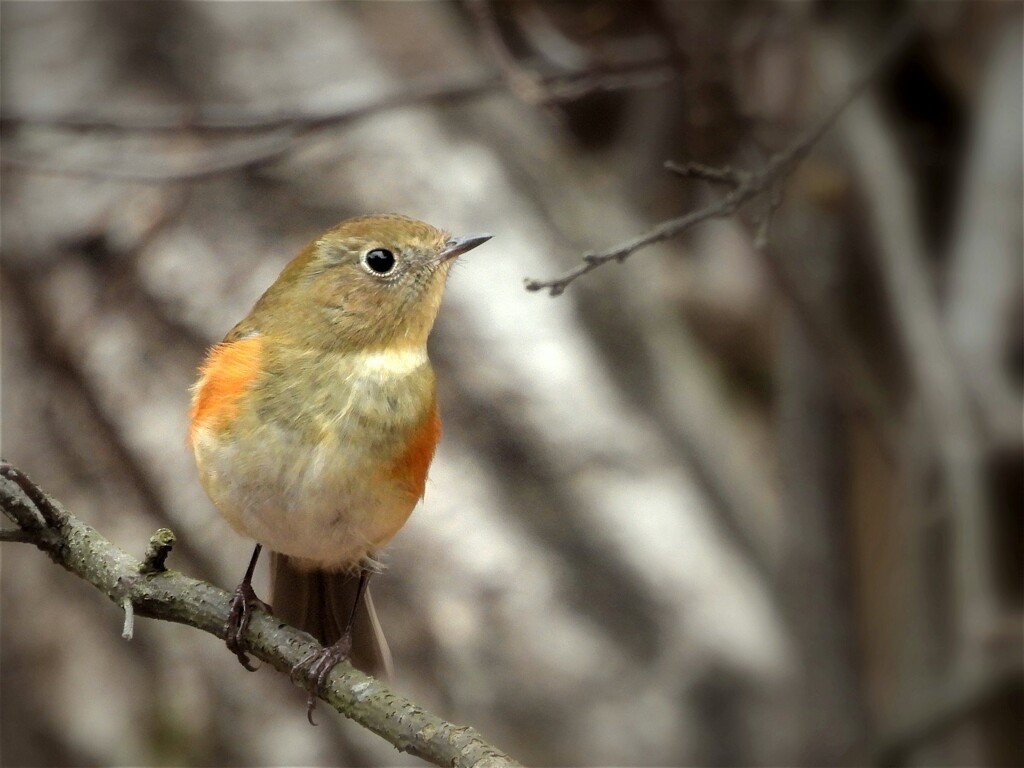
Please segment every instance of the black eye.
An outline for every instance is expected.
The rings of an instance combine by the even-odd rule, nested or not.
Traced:
[[[391,251],[384,249],[373,249],[366,254],[364,258],[364,262],[369,269],[376,274],[385,275],[392,271],[396,263],[396,259],[394,255]]]

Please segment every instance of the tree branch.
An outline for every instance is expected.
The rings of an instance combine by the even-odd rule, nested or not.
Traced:
[[[300,147],[310,135],[287,131],[240,142],[193,155],[189,164],[182,168],[164,166],[120,167],[107,167],[91,164],[71,164],[45,156],[23,153],[5,146],[0,162],[2,166],[44,174],[76,178],[117,181],[142,184],[163,184],[199,181],[225,174],[267,165]]]
[[[985,481],[984,440],[946,332],[939,303],[930,274],[928,248],[920,227],[910,175],[885,120],[881,105],[873,97],[858,104],[844,126],[844,137],[865,190],[869,216],[877,237],[876,264],[894,321],[894,329],[935,443],[935,450],[949,502],[948,513],[952,521],[953,597],[958,623],[959,663],[969,667],[980,662],[982,651],[978,638],[980,631],[995,624],[999,611],[991,566],[995,539],[992,528],[990,490]],[[825,81],[842,79],[855,65],[855,57],[846,42],[834,34],[823,38],[816,50],[815,63]]]
[[[426,103],[441,104],[468,100],[499,91],[507,82],[500,74],[492,72],[454,79],[426,78],[394,92],[316,108],[256,110],[225,105],[211,105],[194,108],[159,108],[129,113],[76,112],[52,113],[6,107],[0,113],[0,128],[41,127],[73,131],[94,131],[116,133],[147,133],[258,134],[254,138],[199,154],[185,167],[107,167],[92,165],[73,165],[47,157],[20,153],[6,146],[0,162],[3,166],[53,175],[144,184],[157,184],[199,181],[220,175],[267,165],[298,149],[307,140],[325,130],[385,112]],[[544,90],[549,99],[572,100],[593,91],[637,87],[636,76],[665,76],[666,62],[659,60],[605,68],[596,65],[580,72],[539,77],[534,88]]]
[[[668,169],[678,175],[731,186],[731,190],[719,199],[677,218],[661,222],[645,233],[604,251],[584,254],[582,262],[559,277],[547,280],[527,278],[524,285],[528,291],[548,290],[551,296],[559,296],[574,280],[611,261],[623,262],[641,248],[677,237],[697,225],[710,219],[728,217],[751,201],[781,185],[848,107],[878,75],[896,52],[900,50],[917,27],[913,16],[895,27],[888,40],[861,74],[850,83],[845,94],[823,115],[802,134],[782,150],[770,157],[763,167],[754,171],[740,171],[729,168],[714,169],[697,163],[669,164]]]
[[[6,107],[0,113],[0,127],[35,126],[64,129],[115,132],[159,132],[233,133],[312,129],[342,124],[387,111],[428,102],[456,101],[475,97],[498,90],[505,83],[497,73],[484,74],[458,79],[427,78],[382,96],[378,94],[337,104],[297,109],[256,109],[217,104],[188,108],[162,107],[130,112],[71,112],[61,113],[37,111]]]
[[[40,126],[63,129],[120,132],[255,133],[255,137],[202,153],[186,168],[160,167],[105,167],[90,165],[69,165],[59,160],[19,153],[6,146],[0,161],[2,165],[47,174],[148,184],[198,181],[223,174],[266,165],[296,150],[307,140],[325,130],[384,112],[425,103],[448,103],[473,98],[498,90],[504,83],[497,74],[485,74],[459,80],[425,80],[383,96],[373,96],[319,109],[252,111],[226,106],[201,107],[190,112],[179,109],[154,110],[140,115],[88,113],[49,114],[5,108],[0,115],[0,126]]]
[[[572,101],[593,93],[657,86],[673,80],[682,62],[682,55],[675,47],[672,35],[666,35],[670,54],[629,60],[608,61],[590,60],[578,70],[543,74],[523,66],[505,39],[496,17],[493,5],[485,0],[473,0],[465,5],[476,21],[482,36],[511,91],[528,103],[543,105]],[[524,8],[524,17],[535,23],[542,19],[542,14],[530,13],[530,8]],[[555,35],[562,44],[571,44],[555,31]],[[549,34],[554,29],[545,29]]]
[[[121,608],[132,607],[137,615],[189,625],[223,639],[231,595],[215,586],[163,568],[162,561],[174,539],[162,530],[150,545],[149,568],[71,514],[32,483],[22,471],[0,459],[0,510],[19,527],[19,532],[4,532],[3,540],[31,541],[61,566],[93,585]],[[519,765],[511,757],[485,742],[476,730],[447,722],[344,663],[333,671],[318,696],[334,709],[385,739],[399,749],[436,764],[456,768],[499,768]],[[282,624],[266,612],[256,611],[244,638],[249,652],[285,674],[319,645],[307,634]]]

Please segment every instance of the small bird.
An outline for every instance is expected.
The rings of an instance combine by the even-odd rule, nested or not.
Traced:
[[[424,222],[389,213],[345,220],[306,246],[286,267],[245,318],[208,352],[193,390],[189,438],[202,484],[216,507],[235,530],[257,542],[246,573],[234,594],[226,630],[227,646],[252,671],[242,638],[254,608],[271,609],[256,596],[250,581],[263,546],[271,550],[273,615],[316,636],[325,647],[296,665],[292,676],[309,675],[309,722],[318,692],[334,665],[347,659],[370,674],[388,675],[392,662],[366,586],[375,568],[374,556],[401,528],[424,493],[427,475],[441,431],[434,372],[425,349],[454,259],[490,239],[490,235],[455,237]]]

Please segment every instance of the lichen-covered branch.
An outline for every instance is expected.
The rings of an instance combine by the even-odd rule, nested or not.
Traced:
[[[164,568],[163,560],[174,542],[168,531],[160,531],[150,545],[146,563],[140,562],[70,513],[31,482],[21,470],[0,459],[0,509],[18,528],[0,540],[31,542],[67,570],[93,585],[121,608],[130,603],[137,615],[185,624],[223,638],[231,595],[210,584]],[[404,751],[440,766],[459,768],[497,768],[519,765],[512,758],[486,742],[475,729],[447,722],[344,663],[335,668],[319,695],[321,700]],[[269,614],[257,610],[245,636],[249,652],[285,674],[318,645],[309,635],[281,623]]]

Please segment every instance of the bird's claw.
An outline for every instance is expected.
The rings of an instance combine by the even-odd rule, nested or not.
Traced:
[[[251,585],[244,581],[236,588],[231,602],[228,620],[225,625],[225,641],[229,650],[235,654],[243,667],[249,671],[254,671],[258,668],[252,665],[245,651],[243,640],[243,636],[251,619],[253,611],[258,608],[270,613],[271,609],[269,605],[257,597]]]
[[[294,665],[290,672],[292,679],[306,689],[309,695],[307,702],[307,719],[312,726],[318,725],[313,721],[313,713],[319,693],[333,668],[338,664],[349,659],[352,646],[352,639],[351,634],[346,632],[337,642],[329,646],[312,652]]]

